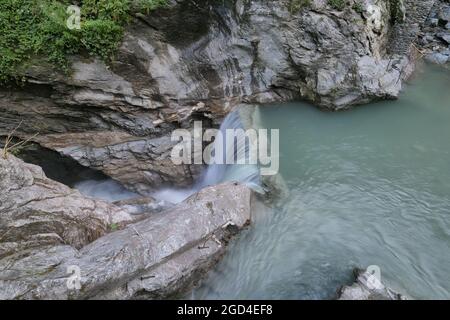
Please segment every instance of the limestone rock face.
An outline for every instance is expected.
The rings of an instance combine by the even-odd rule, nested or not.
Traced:
[[[197,178],[202,167],[194,165],[174,166],[170,160],[170,133],[176,128],[191,128],[193,120],[202,120],[204,127],[216,126],[233,107],[241,103],[263,103],[303,98],[323,108],[334,110],[379,99],[396,98],[410,70],[409,50],[433,0],[403,0],[401,8],[407,13],[403,21],[395,21],[389,0],[349,0],[343,10],[334,9],[324,0],[311,0],[308,6],[293,8],[291,0],[269,1],[262,0],[250,1],[180,0],[170,2],[168,8],[156,10],[148,16],[137,15],[129,26],[114,61],[108,67],[96,58],[72,57],[73,73],[69,78],[37,59],[25,73],[26,85],[22,88],[0,90],[0,135],[8,134],[23,119],[23,124],[15,133],[20,138],[39,132],[34,142],[73,158],[83,165],[102,171],[134,191],[145,193],[163,184],[185,186]]]
[[[110,298],[119,299],[162,298],[180,294],[203,276],[221,257],[230,238],[250,222],[252,193],[247,187],[231,183],[204,189],[173,208],[132,224],[131,217],[127,212],[113,205],[84,197],[76,191],[46,178],[38,167],[29,165],[11,156],[6,160],[0,159],[0,243],[0,299],[93,299]],[[74,279],[72,273],[78,270],[80,277]],[[109,228],[112,223],[117,224],[119,230]]]

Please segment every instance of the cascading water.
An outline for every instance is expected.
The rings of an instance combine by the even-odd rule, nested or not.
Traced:
[[[237,139],[227,141],[227,129],[233,133],[237,130],[245,130],[243,117],[251,117],[254,111],[253,107],[248,107],[250,110],[235,110],[228,115],[224,120],[219,131],[222,139],[215,140],[212,150],[213,159],[210,163],[201,179],[191,188],[187,189],[162,189],[153,194],[156,199],[161,200],[168,201],[172,203],[179,203],[194,193],[205,187],[228,181],[235,181],[244,183],[255,190],[261,191],[261,180],[259,167],[255,164],[237,164],[240,163],[248,163],[250,155],[250,142],[238,143]],[[94,180],[90,180],[79,182],[74,187],[86,195],[110,201],[122,200],[139,196],[136,194],[128,191],[114,180],[110,179],[100,181]]]
[[[190,189],[166,189],[156,192],[153,196],[158,199],[168,201],[174,203],[179,203],[194,193],[205,187],[218,184],[229,181],[237,181],[245,184],[257,191],[261,191],[261,180],[260,171],[257,164],[237,164],[240,163],[248,163],[250,156],[250,142],[238,143],[237,138],[233,141],[227,140],[227,130],[246,130],[243,119],[248,116],[246,112],[251,110],[236,109],[227,115],[220,127],[220,135],[223,139],[215,140],[212,152],[212,160],[200,180]],[[254,111],[252,107],[250,107]]]
[[[257,188],[261,185],[260,172],[257,164],[238,164],[243,162],[248,163],[250,156],[250,142],[238,143],[238,140],[233,138],[235,141],[229,141],[229,135],[227,138],[227,131],[245,130],[244,126],[242,122],[239,110],[235,110],[228,115],[224,120],[220,128],[220,132],[223,139],[222,141],[216,140],[214,144],[214,159],[207,169],[203,177],[198,185],[199,188],[217,184],[228,181],[237,181],[248,185],[253,188]],[[222,148],[222,152],[218,151]]]

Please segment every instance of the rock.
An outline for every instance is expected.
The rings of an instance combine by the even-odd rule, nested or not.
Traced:
[[[430,18],[428,21],[428,25],[432,27],[437,27],[439,23],[439,19],[435,18]]]
[[[391,289],[384,286],[376,276],[367,270],[355,270],[356,280],[354,284],[350,286],[345,286],[340,290],[338,298],[340,300],[407,300],[407,297],[395,292]]]
[[[441,33],[437,35],[438,38],[442,40],[448,45],[450,45],[450,33]]]
[[[25,246],[3,250],[0,256],[0,299],[157,299],[176,296],[186,291],[213,266],[224,253],[227,243],[237,232],[248,224],[251,218],[252,192],[245,186],[231,183],[203,189],[174,208],[98,238],[103,232],[96,233],[90,239],[91,229],[96,228],[96,220],[84,219],[90,211],[89,207],[78,206],[78,217],[74,212],[73,222],[65,221],[69,229],[76,229],[78,234],[77,239],[87,239],[83,243],[76,240],[74,244],[84,244],[82,248],[75,249],[70,242],[60,241],[43,241],[35,246]],[[52,206],[53,199],[42,199],[43,204],[26,202],[24,206],[36,207],[34,220],[42,216],[47,218],[42,224],[50,227],[44,228],[29,228],[18,233],[16,228],[24,223],[23,216],[8,213],[15,200],[21,202],[12,188],[13,193],[2,194],[2,234],[7,235],[7,242],[4,236],[0,239],[3,248],[7,248],[16,238],[40,233],[44,237],[61,218],[50,213],[57,209],[60,215],[66,215],[74,209],[66,195],[60,195],[56,208]],[[22,182],[21,193],[30,194],[27,185],[31,184],[31,188],[38,188],[42,181],[25,176],[20,176],[20,172],[13,171],[18,184]],[[12,170],[8,162],[2,161],[2,178]],[[80,271],[80,279],[72,274]],[[79,196],[76,192],[67,188],[66,190]],[[104,204],[100,202],[100,213]],[[80,225],[79,229],[70,225]],[[32,165],[30,170],[37,170]],[[10,179],[0,181],[15,181]],[[65,239],[74,239],[66,236]]]
[[[6,159],[0,157],[0,213],[0,258],[24,250],[46,245],[69,245],[78,249],[104,235],[109,231],[111,225],[123,226],[132,221],[132,217],[127,212],[105,202],[84,197],[79,192],[47,178],[39,167],[25,163],[11,155]]]
[[[439,13],[438,12],[438,17],[441,22],[445,24],[449,22],[450,22],[450,6],[443,6]]]
[[[444,64],[449,60],[449,56],[436,52],[435,53],[431,53],[425,56],[425,60],[428,62],[435,64],[443,65]]]
[[[115,205],[121,208],[127,212],[132,215],[148,215],[153,213],[157,213],[165,210],[173,206],[173,204],[168,203],[165,201],[157,201],[156,199],[149,197],[143,197],[137,198],[117,201],[113,203]]]
[[[171,132],[179,128],[191,128],[193,120],[202,120],[204,128],[216,127],[227,113],[240,103],[262,103],[303,99],[330,110],[341,109],[374,100],[397,97],[411,67],[408,57],[411,46],[427,16],[433,0],[418,0],[402,1],[407,13],[405,22],[391,25],[391,12],[386,1],[362,0],[363,15],[348,7],[344,13],[331,10],[324,0],[311,0],[311,6],[295,12],[290,11],[291,0],[269,1],[242,1],[183,0],[171,2],[167,8],[137,17],[127,26],[124,39],[113,62],[108,67],[100,60],[71,56],[73,74],[69,77],[36,57],[24,72],[25,86],[17,88],[0,88],[0,135],[8,135],[22,119],[24,124],[15,131],[18,138],[25,138],[39,131],[33,141],[74,159],[83,165],[101,171],[134,191],[145,194],[161,185],[189,186],[201,173],[202,165],[174,166],[170,160]],[[371,61],[375,73],[363,61]]]

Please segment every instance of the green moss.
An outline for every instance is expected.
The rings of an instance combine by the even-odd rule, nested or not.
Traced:
[[[298,12],[303,8],[308,7],[311,5],[311,1],[309,0],[290,0],[289,6],[289,10],[291,14],[294,14]]]
[[[354,11],[360,14],[362,14],[364,10],[362,3],[360,1],[356,1],[353,5],[352,8]]]
[[[395,23],[400,23],[404,22],[404,18],[402,10],[403,4],[403,0],[389,0],[390,4],[391,20]]]
[[[18,70],[35,55],[45,55],[50,62],[63,70],[68,71],[67,55],[85,52],[91,55],[99,57],[108,62],[114,54],[123,36],[124,25],[131,20],[130,15],[133,10],[147,13],[165,4],[167,0],[142,0],[138,1],[126,0],[83,0],[81,6],[81,29],[70,30],[67,26],[67,21],[69,17],[67,10],[72,1],[64,0],[0,0],[0,84],[15,80],[20,80]],[[133,3],[136,8],[131,8]]]
[[[334,9],[341,11],[344,9],[347,3],[346,4],[346,0],[328,0],[328,4]]]

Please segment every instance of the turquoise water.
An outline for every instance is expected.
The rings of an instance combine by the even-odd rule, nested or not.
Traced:
[[[323,112],[304,102],[261,107],[262,121],[267,128],[280,129],[280,170],[290,189],[290,196],[268,213],[258,213],[252,227],[244,232],[230,247],[224,259],[208,277],[201,287],[192,293],[192,298],[287,299],[333,299],[339,287],[352,281],[352,268],[379,265],[383,282],[392,288],[413,298],[425,299],[450,297],[450,71],[430,68],[407,87],[398,101],[373,103],[350,111],[335,113]]]

